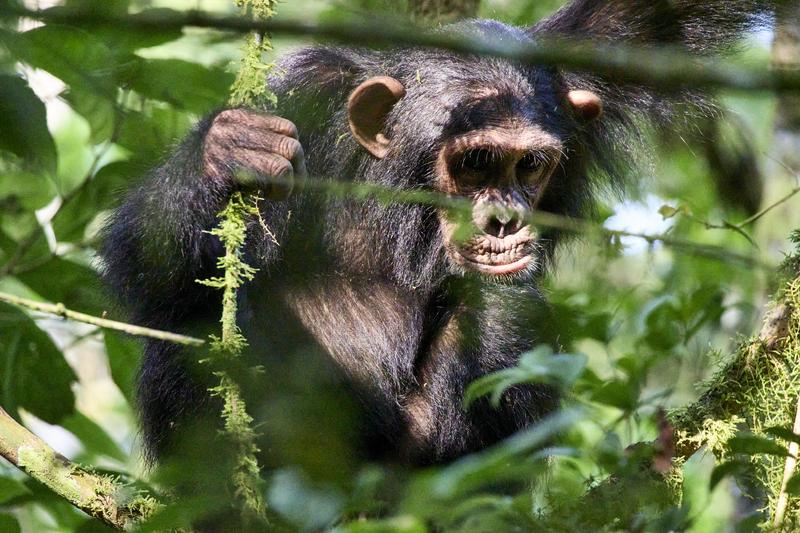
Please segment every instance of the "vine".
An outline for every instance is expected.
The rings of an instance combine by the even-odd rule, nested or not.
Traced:
[[[218,266],[223,272],[223,276],[197,281],[201,284],[222,290],[221,336],[211,336],[211,359],[217,369],[214,373],[220,383],[209,391],[223,400],[221,416],[224,423],[224,435],[233,442],[236,450],[231,478],[235,497],[241,502],[245,517],[261,521],[266,521],[266,510],[257,455],[259,451],[256,441],[257,434],[253,428],[253,418],[249,413],[239,385],[226,368],[229,363],[241,355],[248,344],[236,322],[238,307],[237,297],[238,289],[247,281],[252,279],[257,270],[244,261],[243,250],[246,238],[248,217],[259,216],[258,197],[254,195],[246,197],[239,191],[232,196],[224,210],[218,214],[220,224],[208,233],[218,237],[224,246],[225,253],[218,261]],[[239,70],[231,90],[230,104],[234,106],[261,107],[276,104],[277,98],[268,86],[267,79],[275,64],[263,62],[263,54],[272,50],[268,35],[253,32],[247,38]],[[237,6],[256,20],[262,21],[274,17],[276,0],[235,0]]]

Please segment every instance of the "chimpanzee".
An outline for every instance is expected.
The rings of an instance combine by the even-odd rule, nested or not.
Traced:
[[[108,223],[103,254],[106,278],[140,324],[193,333],[219,319],[220,294],[195,282],[215,275],[221,244],[209,231],[232,193],[240,189],[261,191],[261,215],[248,223],[247,260],[260,271],[240,294],[240,318],[252,355],[266,370],[247,391],[256,400],[291,381],[281,372],[310,352],[325,354],[322,359],[307,359],[309,377],[324,364],[362,412],[354,429],[368,454],[421,463],[445,461],[483,448],[535,422],[558,406],[557,394],[547,385],[518,386],[506,392],[499,408],[482,401],[464,408],[464,388],[479,376],[515,365],[521,353],[553,337],[537,284],[559,241],[558,231],[531,227],[525,215],[533,209],[576,217],[589,215],[597,187],[620,182],[643,121],[666,127],[680,116],[709,110],[702,97],[689,89],[668,94],[586,73],[424,48],[372,50],[317,45],[286,56],[270,83],[279,100],[276,109],[225,109],[202,121],[169,159],[130,194]],[[643,45],[671,45],[700,55],[723,51],[769,10],[766,0],[576,0],[532,28],[518,28],[487,20],[467,21],[440,30],[512,43],[530,43],[542,36],[569,37]],[[197,355],[160,341],[148,341],[139,379],[139,401],[146,444],[155,458],[171,451],[179,431],[211,409],[206,380],[193,368]],[[471,233],[464,236],[449,211],[426,205],[324,196],[307,187],[292,193],[288,183],[299,177],[311,180],[365,182],[394,189],[432,191],[472,201]],[[267,438],[273,410],[253,408]],[[305,416],[299,400],[281,403],[296,419]],[[312,388],[305,395],[325,394],[326,387]],[[324,424],[325,415],[307,422]]]

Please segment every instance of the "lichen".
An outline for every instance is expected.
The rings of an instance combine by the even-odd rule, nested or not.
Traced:
[[[678,455],[686,457],[705,444],[719,462],[727,460],[730,453],[726,444],[737,432],[737,426],[743,425],[756,436],[774,439],[769,428],[792,428],[797,412],[797,405],[800,394],[800,277],[798,273],[798,255],[794,255],[785,262],[786,277],[777,293],[775,305],[769,314],[760,335],[741,344],[734,356],[704,385],[705,391],[697,402],[671,412],[670,419],[676,430]],[[749,483],[754,483],[760,492],[765,516],[773,516],[782,485],[785,462],[785,457],[773,454],[760,453],[749,456],[751,468],[746,477]],[[790,496],[784,519],[783,527],[791,529],[800,525],[800,503],[796,496]],[[789,443],[778,439],[784,446]]]
[[[210,345],[211,355],[210,363],[216,368],[215,374],[219,379],[219,385],[210,389],[211,394],[223,400],[222,416],[224,427],[224,436],[235,444],[236,450],[231,480],[235,497],[239,499],[246,516],[258,520],[266,520],[266,507],[261,489],[262,483],[257,456],[259,449],[256,443],[256,434],[252,427],[253,419],[249,414],[239,386],[227,370],[231,360],[240,356],[248,344],[236,322],[238,308],[237,293],[242,284],[252,279],[257,270],[245,262],[243,248],[246,240],[247,218],[258,215],[257,198],[246,199],[238,191],[231,198],[225,209],[219,213],[220,224],[209,232],[219,238],[225,249],[225,253],[218,261],[218,267],[224,272],[223,276],[197,281],[202,284],[223,290],[221,322],[221,336],[212,336]]]
[[[275,63],[264,61],[264,54],[268,53],[273,50],[269,36],[251,32],[246,41],[239,69],[231,91],[230,103],[234,106],[256,107],[268,105],[274,106],[277,101],[277,96],[268,88],[267,79],[269,75],[275,68]],[[274,16],[277,0],[236,0],[236,4],[243,12],[248,13],[256,20],[266,20]]]

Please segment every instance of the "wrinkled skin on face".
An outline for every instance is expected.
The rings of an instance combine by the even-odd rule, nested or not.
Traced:
[[[543,197],[551,178],[564,157],[565,147],[559,136],[545,128],[537,119],[537,109],[530,103],[529,96],[488,86],[470,88],[458,107],[457,126],[441,135],[434,168],[433,189],[450,197],[470,200],[471,211],[468,215],[440,210],[438,216],[447,260],[459,273],[474,272],[488,276],[506,278],[534,271],[541,265],[537,253],[537,233],[531,224],[531,214]],[[355,138],[375,159],[392,158],[394,140],[384,132],[388,114],[407,95],[404,86],[393,77],[381,76],[367,79],[353,91],[348,102],[349,124]],[[581,121],[590,121],[602,115],[602,101],[591,91],[568,91],[560,99]]]
[[[465,197],[472,201],[471,218],[460,223],[447,213],[439,213],[445,239],[445,248],[451,261],[462,268],[493,276],[510,276],[532,268],[536,263],[535,251],[536,233],[531,225],[530,214],[540,199],[561,157],[562,145],[558,139],[535,126],[522,126],[512,124],[471,132],[454,138],[446,143],[440,154],[438,169],[438,186],[444,193]]]

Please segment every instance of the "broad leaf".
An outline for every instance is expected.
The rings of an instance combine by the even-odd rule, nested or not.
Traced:
[[[51,174],[55,173],[57,160],[55,144],[48,130],[45,107],[23,79],[12,75],[0,74],[0,150],[6,150],[18,156],[33,168]],[[29,179],[40,185],[47,181],[44,177],[21,176],[17,179]]]
[[[76,436],[84,446],[89,455],[104,455],[117,460],[124,464],[127,460],[127,456],[119,447],[116,443],[105,431],[105,430],[83,414],[77,411],[64,420],[61,425]]]
[[[169,103],[178,108],[201,114],[209,112],[225,103],[233,78],[231,74],[220,68],[211,68],[195,63],[173,59],[152,60],[142,61],[136,74],[131,80],[132,88],[146,97]]]
[[[789,456],[788,449],[771,439],[751,434],[740,434],[728,441],[728,446],[731,452],[749,455],[765,454],[779,456]]]
[[[104,333],[106,347],[112,378],[131,406],[136,405],[135,394],[135,382],[142,354],[142,343],[130,337],[118,332],[107,330]]]
[[[0,302],[0,375],[2,379],[0,390],[3,406],[13,414],[20,406],[48,423],[58,423],[65,417],[74,412],[75,399],[71,387],[76,378],[75,374],[66,362],[62,354],[47,334],[39,328],[29,316],[17,308]]]

